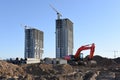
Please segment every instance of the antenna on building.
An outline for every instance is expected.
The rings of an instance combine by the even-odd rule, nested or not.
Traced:
[[[59,20],[61,16],[62,17],[61,13],[59,13],[51,4],[50,7],[57,13],[57,17]]]

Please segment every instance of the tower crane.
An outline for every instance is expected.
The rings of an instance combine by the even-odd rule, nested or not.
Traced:
[[[59,13],[51,4],[50,7],[57,13],[57,17],[59,20],[61,16],[62,17],[61,13]]]

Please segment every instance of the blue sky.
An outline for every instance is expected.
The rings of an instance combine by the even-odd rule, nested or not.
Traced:
[[[0,0],[0,55],[1,53],[0,58],[8,58],[13,57],[11,58],[20,57],[24,57],[24,30],[22,26],[21,28],[21,24],[31,26],[41,30],[44,31],[44,52],[43,57],[55,57],[55,21],[57,17],[55,12],[53,11],[49,5],[50,4],[51,4],[63,15],[62,18],[69,18],[74,24],[74,54],[78,48],[83,45],[94,43],[96,44],[96,48],[95,55],[99,55],[113,58],[114,56],[114,51],[119,51],[115,53],[117,57],[120,57],[120,45],[119,47],[120,41],[120,36],[119,38],[120,30],[120,4],[120,0]],[[84,51],[84,53],[88,55],[90,51]]]

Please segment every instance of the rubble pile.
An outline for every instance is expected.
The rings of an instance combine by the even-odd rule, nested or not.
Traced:
[[[97,62],[97,66],[92,67],[90,66],[85,66],[77,65],[73,66],[68,64],[48,64],[44,63],[32,64],[28,64],[16,65],[9,63],[5,61],[0,61],[0,80],[120,80],[120,76],[119,78],[120,72],[120,58],[110,59],[99,56],[95,56],[94,59]]]
[[[120,64],[120,57],[116,58],[114,60],[116,63]]]
[[[38,79],[42,80],[47,79],[47,80],[54,79],[52,80],[57,79],[62,79],[62,77],[66,76],[64,75],[68,75],[68,74],[73,72],[73,70],[72,66],[71,66],[68,64],[55,65],[49,64],[30,64],[26,66],[23,66],[23,69],[28,73],[32,75],[33,75],[33,76],[35,80],[37,79],[40,80]]]
[[[12,79],[28,79],[28,77],[29,75],[25,73],[23,69],[19,66],[18,65],[14,65],[14,64],[3,61],[0,61],[0,80],[3,79],[1,80]]]
[[[59,65],[54,65],[53,68],[58,72],[60,73],[58,74],[67,74],[73,72],[73,70],[72,66],[71,66],[68,64],[63,64]]]
[[[101,80],[105,79],[106,80],[120,80],[120,75],[119,77],[120,74],[119,69],[120,71],[120,67],[118,70],[118,68],[115,68],[111,69],[101,70],[96,78],[96,80]]]
[[[29,74],[33,76],[32,77],[36,80],[36,79],[39,80],[39,79],[42,80],[46,79],[51,78],[52,74],[54,74],[55,71],[54,70],[52,66],[52,64],[31,64],[24,66],[25,65],[22,66],[25,71]]]
[[[108,66],[117,65],[116,61],[112,60],[114,59],[109,59],[104,57],[98,56],[94,56],[93,60],[95,60],[96,61],[98,66]]]

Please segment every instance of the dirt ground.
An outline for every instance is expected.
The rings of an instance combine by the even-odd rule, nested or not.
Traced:
[[[100,56],[95,56],[94,59],[97,63],[97,65],[95,66],[84,66],[78,65],[74,66],[67,64],[63,64],[59,65],[61,64],[56,65],[50,64],[29,64],[17,65],[10,63],[9,63],[5,61],[0,61],[0,80],[120,80],[120,58],[112,59],[105,58]]]

